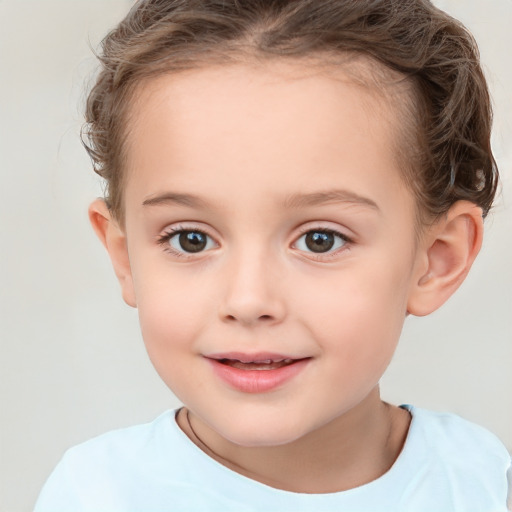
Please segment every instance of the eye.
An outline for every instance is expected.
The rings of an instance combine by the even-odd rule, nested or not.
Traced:
[[[169,250],[174,253],[181,254],[185,253],[190,254],[198,253],[207,250],[211,249],[216,246],[211,237],[202,231],[190,229],[176,229],[164,234],[163,236],[159,238],[159,243],[166,245]]]
[[[342,234],[332,230],[314,229],[306,232],[299,238],[295,244],[296,248],[305,252],[322,253],[332,252],[342,247],[350,241]]]

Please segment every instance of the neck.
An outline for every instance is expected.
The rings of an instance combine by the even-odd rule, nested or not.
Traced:
[[[367,398],[350,411],[297,440],[283,445],[264,447],[243,447],[230,442],[211,430],[197,417],[183,408],[178,416],[178,424],[191,440],[206,453],[220,463],[245,476],[273,487],[294,492],[317,493],[339,492],[363,485],[382,476],[393,465],[404,444],[410,421],[409,412],[382,402],[377,387]]]

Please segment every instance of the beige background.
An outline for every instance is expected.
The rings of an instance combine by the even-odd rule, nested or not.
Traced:
[[[30,511],[42,483],[67,447],[112,428],[150,420],[164,409],[179,405],[150,367],[138,330],[136,312],[123,304],[106,255],[94,238],[86,217],[87,205],[101,190],[79,141],[84,82],[96,64],[87,42],[94,48],[106,31],[118,21],[131,3],[127,0],[0,0],[0,218],[0,311],[2,352],[0,362],[1,395],[0,512]],[[486,245],[467,282],[449,304],[427,319],[408,319],[399,350],[383,382],[383,395],[390,401],[452,411],[494,430],[512,450],[512,36],[512,0],[438,0],[440,6],[464,21],[476,35],[494,97],[496,112],[494,146],[503,177],[503,192],[487,225]]]

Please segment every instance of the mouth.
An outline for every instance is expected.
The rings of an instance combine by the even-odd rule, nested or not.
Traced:
[[[213,369],[216,376],[236,390],[248,393],[262,393],[281,387],[295,376],[303,371],[312,357],[292,357],[285,355],[264,353],[260,354],[229,353],[212,355],[206,357]]]
[[[248,362],[244,362],[237,359],[222,358],[216,361],[220,362],[218,363],[242,370],[248,370],[265,371],[274,370],[288,366],[295,363],[301,359],[291,359],[291,358],[272,360],[274,359],[268,359]]]

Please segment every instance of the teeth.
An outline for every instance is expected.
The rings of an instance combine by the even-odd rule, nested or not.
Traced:
[[[283,362],[288,364],[294,361],[293,359],[268,359],[264,360],[260,360],[252,361],[252,363],[257,364],[269,364]]]
[[[297,360],[290,358],[280,358],[278,359],[267,359],[263,360],[245,361],[246,362],[236,359],[224,359],[218,360],[226,364],[235,363],[243,365],[268,365],[277,364],[282,363],[280,364],[286,365],[294,363]]]

